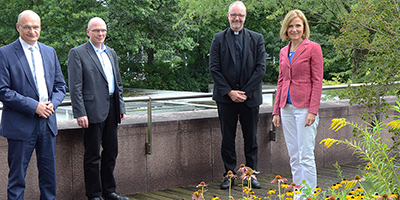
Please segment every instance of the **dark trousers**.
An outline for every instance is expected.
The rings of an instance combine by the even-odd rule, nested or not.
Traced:
[[[227,104],[221,103],[217,103],[219,117],[221,126],[222,140],[221,153],[225,168],[224,177],[229,170],[235,173],[236,162],[235,139],[236,137],[237,123],[239,119],[242,129],[244,141],[244,150],[246,161],[245,165],[257,171],[258,156],[257,133],[257,127],[259,116],[259,106],[254,107],[250,108],[244,103],[233,103]]]
[[[56,136],[52,133],[47,124],[47,119],[43,118],[39,118],[31,136],[25,140],[16,140],[8,139],[8,163],[10,170],[9,169],[8,192],[8,200],[24,200],[25,179],[28,166],[34,149],[36,152],[37,162],[37,166],[39,174],[39,178],[40,200],[51,200],[56,199],[56,177],[55,154]]]
[[[110,103],[109,114],[106,120],[101,123],[90,123],[88,128],[84,130],[84,145],[85,149],[84,160],[85,184],[86,188],[86,194],[88,198],[93,198],[102,196],[104,194],[115,192],[116,185],[113,173],[116,162],[118,151],[117,128],[117,121],[115,101],[113,97]],[[102,107],[97,109],[103,109]]]

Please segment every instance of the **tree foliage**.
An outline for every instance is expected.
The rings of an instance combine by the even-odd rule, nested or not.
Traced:
[[[351,99],[349,103],[364,105],[367,107],[373,107],[377,108],[363,115],[364,119],[371,119],[375,114],[379,120],[379,113],[382,112],[386,113],[388,106],[383,96],[392,95],[399,95],[399,84],[394,82],[399,81],[400,75],[398,57],[400,54],[400,18],[399,20],[400,13],[398,1],[390,0],[381,0],[377,1],[371,0],[362,0],[353,6],[352,12],[340,15],[339,19],[343,20],[343,25],[340,36],[332,40],[337,47],[339,53],[344,57],[348,58],[352,68],[352,79],[353,83],[365,83],[363,87],[350,88],[343,96]]]
[[[208,71],[208,55],[213,35],[229,27],[227,14],[229,5],[232,1],[224,0],[134,0],[6,0],[0,2],[0,19],[3,23],[0,29],[0,47],[16,40],[18,36],[15,26],[18,14],[25,9],[30,9],[38,13],[42,20],[42,31],[39,41],[56,48],[65,77],[66,75],[68,50],[87,41],[86,31],[88,20],[95,16],[103,18],[108,26],[106,44],[115,49],[118,55],[123,82],[126,87],[197,91],[207,91],[212,80]],[[325,83],[371,83],[371,85],[343,92],[342,97],[352,98],[351,103],[385,108],[384,99],[375,98],[379,96],[398,94],[398,84],[392,84],[399,79],[397,60],[399,53],[399,6],[397,0],[315,0],[294,1],[288,0],[270,0],[266,1],[244,0],[247,10],[245,27],[263,34],[267,53],[267,71],[263,82],[273,84],[277,83],[279,52],[288,43],[280,40],[279,33],[282,21],[287,12],[294,9],[300,9],[305,13],[311,28],[310,39],[321,45],[324,57],[324,75]]]

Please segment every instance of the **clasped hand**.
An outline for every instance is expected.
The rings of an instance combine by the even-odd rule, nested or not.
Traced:
[[[43,118],[47,118],[53,114],[54,112],[54,105],[49,101],[45,102],[39,102],[39,103],[35,112],[37,114],[41,117]]]
[[[228,94],[228,95],[235,103],[239,103],[243,102],[247,99],[247,95],[246,97],[245,92],[237,90],[231,90]]]

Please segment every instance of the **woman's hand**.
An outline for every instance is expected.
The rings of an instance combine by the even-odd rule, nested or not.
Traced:
[[[280,116],[278,115],[273,115],[273,117],[272,121],[275,127],[279,127],[280,125]]]
[[[308,113],[306,119],[305,127],[310,126],[315,122],[316,115],[312,113]]]

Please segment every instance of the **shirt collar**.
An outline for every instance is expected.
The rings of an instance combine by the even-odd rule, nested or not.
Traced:
[[[94,49],[95,52],[101,53],[102,52],[107,53],[107,49],[105,45],[103,44],[101,44],[101,50],[96,48],[90,40],[89,41],[90,43]]]
[[[24,48],[22,49],[26,49],[28,50],[31,45],[26,42],[20,37],[19,36],[19,40],[21,44],[21,46]],[[32,46],[35,48],[38,50],[39,50],[38,42],[36,41],[34,45]]]
[[[235,32],[231,27],[230,30],[233,36],[234,35],[241,35],[243,32],[243,27],[239,32]]]

